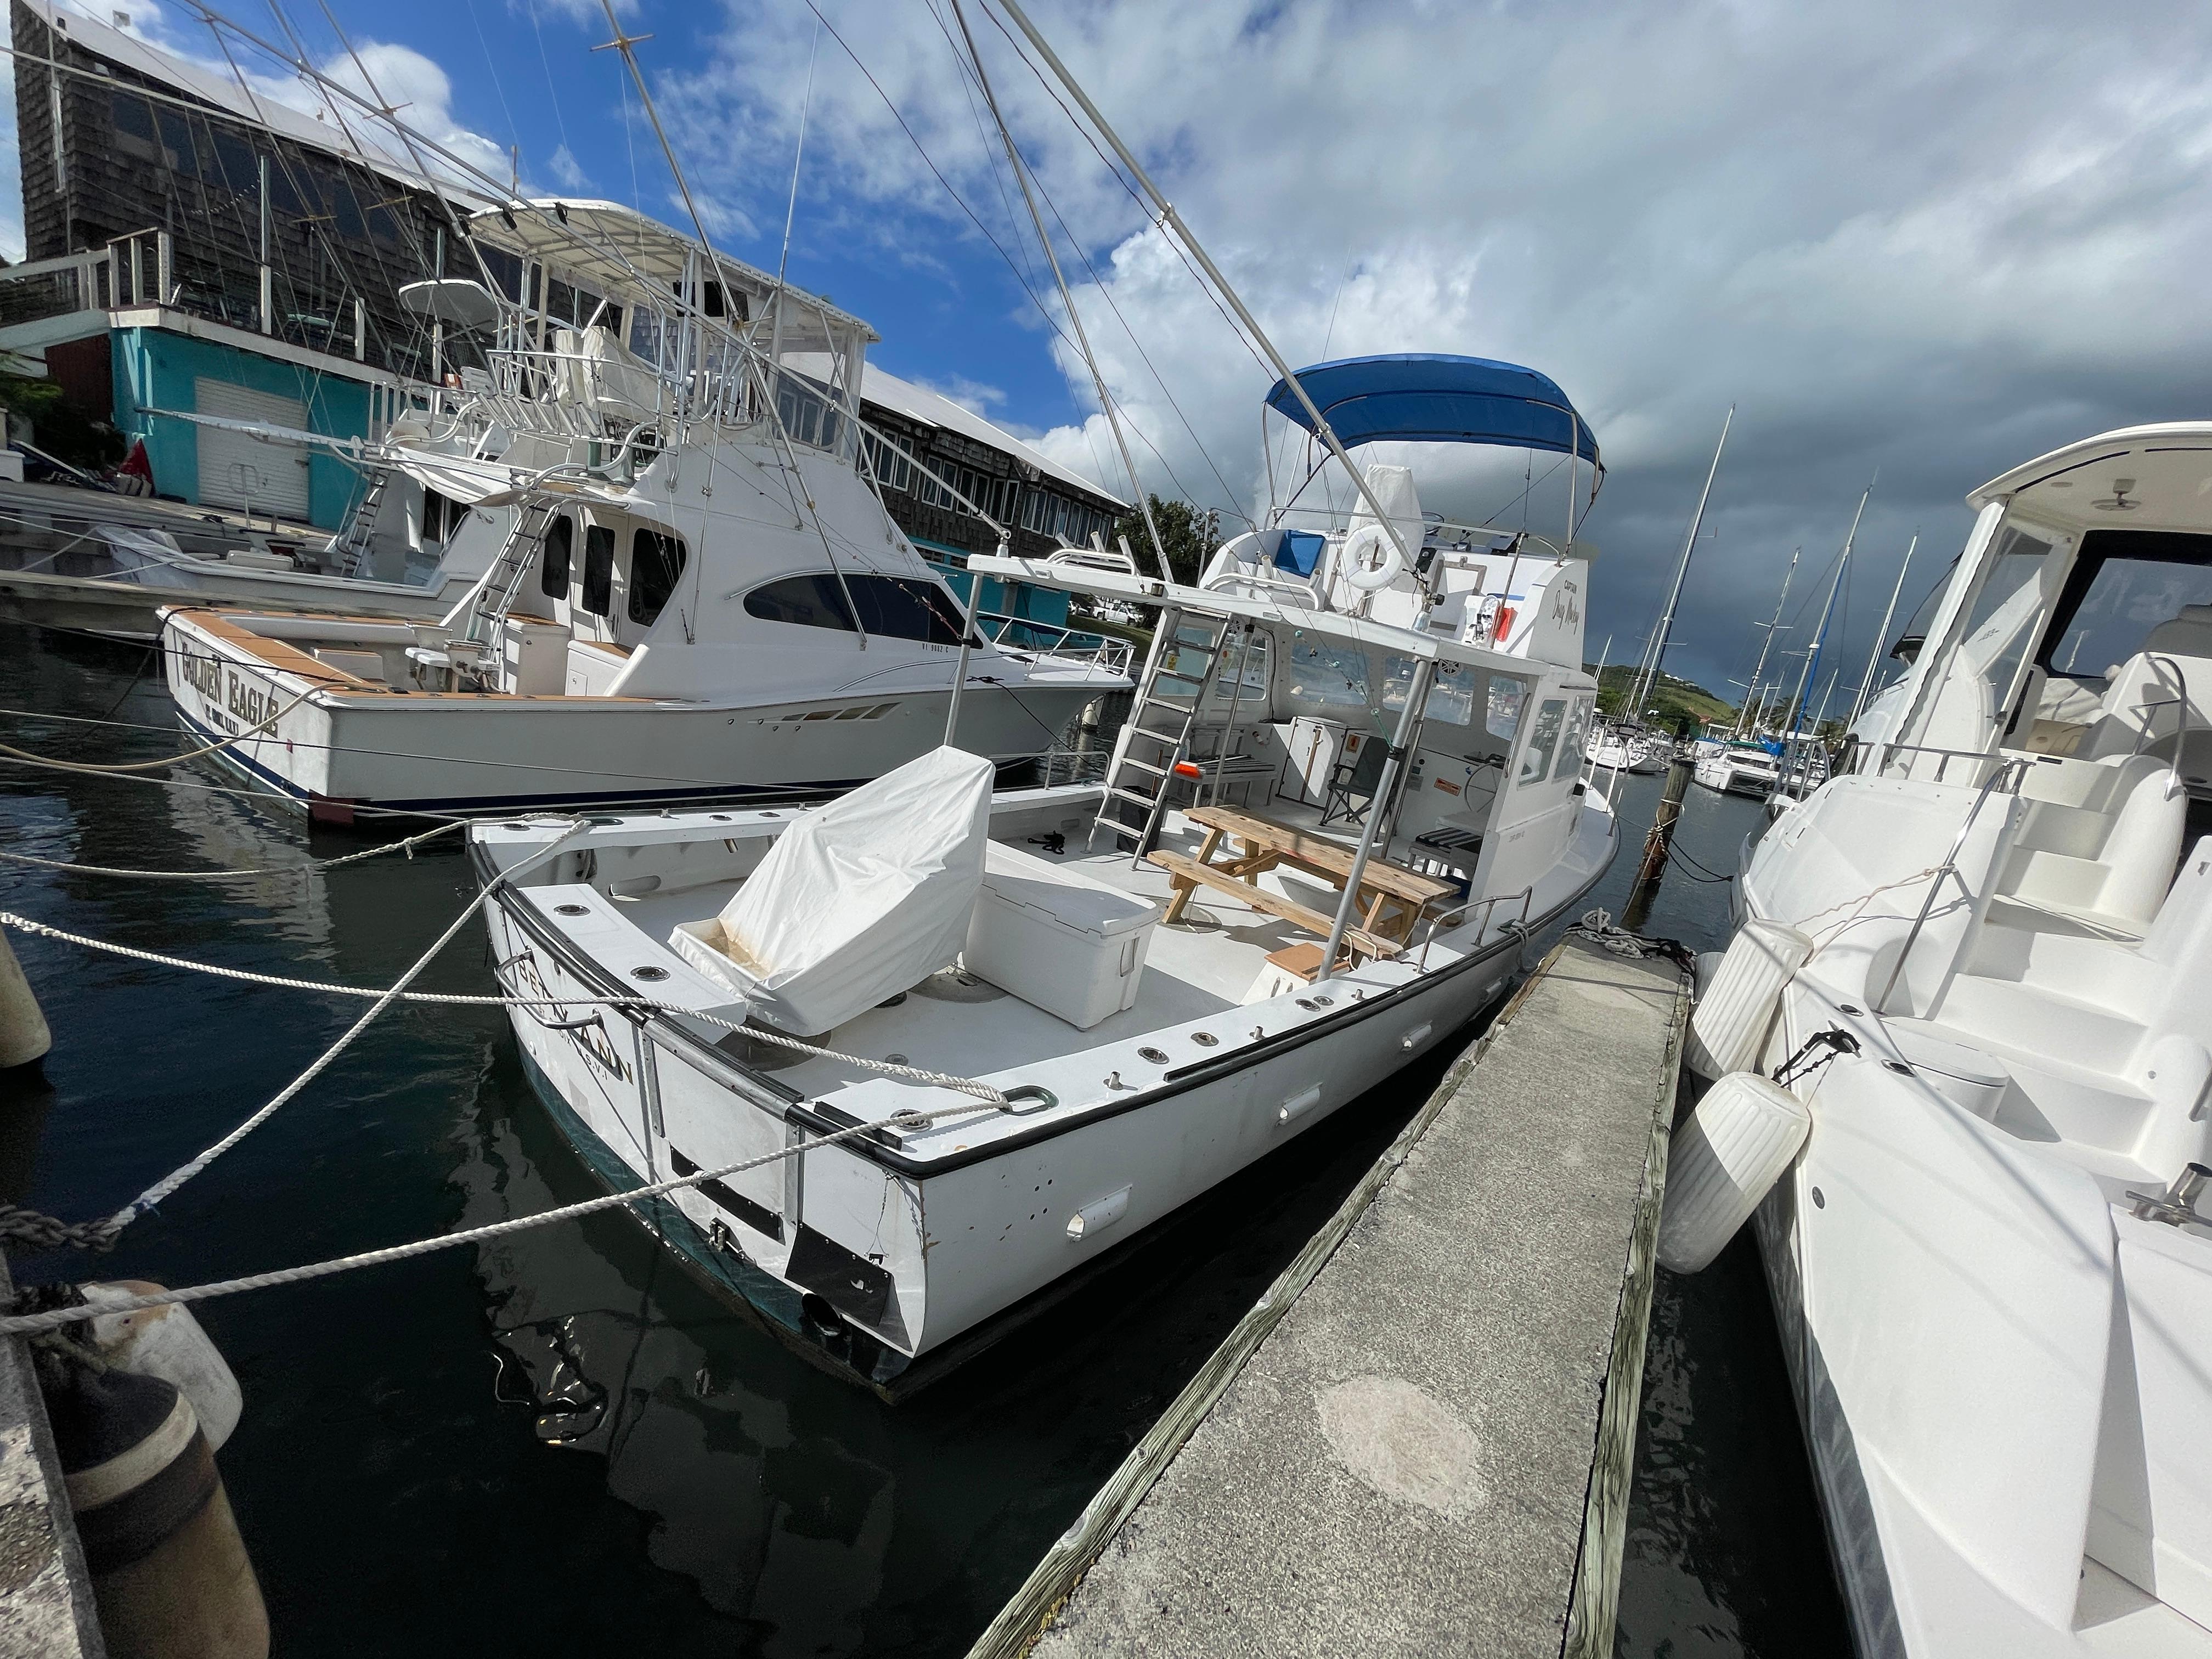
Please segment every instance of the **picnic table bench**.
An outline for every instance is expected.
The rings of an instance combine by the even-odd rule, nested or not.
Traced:
[[[1184,817],[1206,831],[1197,857],[1156,849],[1146,859],[1170,873],[1172,896],[1164,921],[1175,922],[1199,886],[1222,893],[1327,938],[1334,918],[1257,885],[1258,875],[1284,866],[1318,878],[1341,890],[1351,877],[1355,852],[1321,836],[1237,809],[1216,805],[1190,810]],[[1355,925],[1347,929],[1346,943],[1353,951],[1374,958],[1395,955],[1407,944],[1420,917],[1431,904],[1458,891],[1454,883],[1412,871],[1371,854],[1361,878]],[[1216,861],[1224,839],[1241,844],[1243,850]]]

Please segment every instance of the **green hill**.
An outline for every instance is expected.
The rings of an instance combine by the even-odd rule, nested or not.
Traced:
[[[1668,727],[1695,726],[1708,720],[1734,720],[1735,707],[1692,683],[1662,672],[1656,682],[1643,715],[1648,722]],[[1628,712],[1622,708],[1638,672],[1632,664],[1607,666],[1600,676],[1599,710],[1610,716]]]

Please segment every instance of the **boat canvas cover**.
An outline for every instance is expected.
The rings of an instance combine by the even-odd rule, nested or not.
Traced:
[[[1439,354],[1393,354],[1332,361],[1297,371],[1297,380],[1346,447],[1381,440],[1492,445],[1574,453],[1592,465],[1600,462],[1595,437],[1556,382],[1537,371],[1498,361]],[[1265,404],[1310,431],[1315,424],[1287,380],[1276,382]]]
[[[780,836],[762,864],[720,914],[726,952],[744,971],[752,1012],[782,1030],[799,1034],[823,1034],[953,963],[965,941],[983,873],[994,770],[989,761],[952,747],[941,747],[804,816]]]

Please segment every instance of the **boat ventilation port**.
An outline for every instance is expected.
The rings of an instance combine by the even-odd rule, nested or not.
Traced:
[[[1219,1039],[1210,1032],[1199,1031],[1192,1034],[1192,1041],[1199,1046],[1210,1048],[1218,1045]]]
[[[583,905],[572,903],[562,903],[554,907],[556,914],[568,916],[579,916],[589,914],[588,907]]]
[[[654,965],[647,964],[630,969],[631,976],[641,981],[653,982],[665,980],[669,977],[668,969]]]
[[[1139,1057],[1150,1064],[1163,1065],[1168,1063],[1170,1057],[1164,1051],[1152,1046],[1145,1046],[1138,1050]]]

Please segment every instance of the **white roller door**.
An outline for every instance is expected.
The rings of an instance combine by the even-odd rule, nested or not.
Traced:
[[[309,508],[309,471],[307,453],[291,445],[260,441],[246,434],[212,427],[197,427],[199,497],[204,503],[243,507],[306,523]],[[308,428],[307,406],[301,400],[252,391],[203,376],[195,381],[196,412],[300,430]]]

